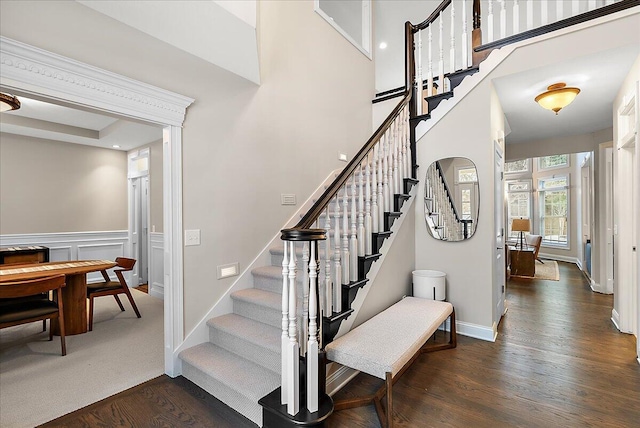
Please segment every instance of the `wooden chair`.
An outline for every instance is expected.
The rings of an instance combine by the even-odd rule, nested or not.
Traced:
[[[540,235],[535,235],[529,234],[525,237],[527,245],[534,248],[534,258],[539,261],[539,262],[544,264],[544,263],[538,256],[542,240],[542,236]]]
[[[56,298],[54,302],[48,298],[48,292],[53,290],[57,295],[65,284],[65,275],[56,276],[20,281],[0,283],[0,298],[5,299],[0,306],[0,328],[4,328],[37,321],[57,318],[60,326],[60,331],[62,355],[66,355],[63,302],[61,298]],[[50,327],[49,340],[53,339],[53,333]]]
[[[105,281],[103,282],[87,284],[87,296],[90,302],[89,309],[89,324],[88,329],[92,332],[93,322],[94,298],[102,296],[113,295],[122,312],[125,311],[124,307],[117,294],[125,294],[139,319],[141,315],[130,292],[129,288],[123,275],[123,272],[131,271],[136,263],[135,259],[120,257],[115,259],[117,266],[114,270],[119,281],[112,281],[106,271],[102,269],[101,273]]]

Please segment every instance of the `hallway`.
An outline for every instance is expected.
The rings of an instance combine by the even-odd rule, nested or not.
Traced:
[[[497,341],[492,343],[459,336],[457,349],[422,355],[394,387],[394,419],[396,427],[586,427],[633,427],[640,418],[640,367],[635,359],[635,340],[633,336],[618,333],[610,320],[613,296],[592,293],[578,268],[574,264],[560,263],[560,281],[513,279],[508,284],[507,296],[509,309],[500,326]],[[122,416],[126,415],[125,426],[146,427],[160,421],[167,426],[224,427],[256,427],[251,422],[224,406],[182,377],[175,379],[163,376],[48,423],[47,427],[73,427],[97,425],[114,426],[123,423]],[[326,425],[331,428],[380,427],[373,405],[334,413]],[[373,392],[379,387],[381,380],[361,374],[337,395],[341,396]]]

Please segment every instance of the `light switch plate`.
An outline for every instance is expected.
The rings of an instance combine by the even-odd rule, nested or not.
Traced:
[[[194,230],[185,230],[185,240],[184,245],[187,246],[195,246],[200,245],[200,231],[201,230],[198,229]]]

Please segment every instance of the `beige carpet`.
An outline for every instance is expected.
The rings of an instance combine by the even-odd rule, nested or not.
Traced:
[[[67,355],[62,357],[60,353],[60,339],[55,335],[53,341],[48,342],[48,332],[43,333],[41,321],[0,330],[0,426],[4,428],[34,427],[156,377],[164,373],[163,338],[163,301],[133,289],[132,293],[142,315],[140,319],[136,317],[127,300],[123,299],[126,312],[121,312],[113,298],[105,297],[95,299],[94,330],[85,334],[66,337]]]
[[[511,275],[518,278],[559,281],[559,268],[557,262],[553,260],[544,260],[544,264],[536,260],[535,263],[535,275],[533,278],[527,276]]]

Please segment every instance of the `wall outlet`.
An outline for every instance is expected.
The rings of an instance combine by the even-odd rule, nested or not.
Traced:
[[[338,153],[338,160],[340,161],[347,162],[348,160],[347,155],[343,153]]]
[[[198,229],[194,230],[185,230],[185,236],[184,241],[185,239],[184,245],[187,246],[193,246],[200,245],[200,231],[201,230]]]

